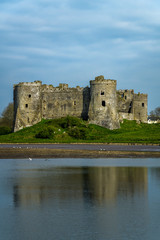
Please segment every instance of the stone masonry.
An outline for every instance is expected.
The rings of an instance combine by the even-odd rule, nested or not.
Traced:
[[[135,120],[139,122],[147,122],[147,94],[135,94],[133,90],[116,90],[117,80],[104,79],[104,76],[99,76],[90,81],[90,87],[83,88],[78,86],[75,88],[69,88],[67,84],[61,84],[57,87],[53,87],[53,85],[48,85],[44,84],[40,81],[28,82],[24,82],[14,85],[14,131],[17,131],[25,127],[31,126],[39,122],[42,118],[47,119],[52,119],[64,117],[68,115],[78,117],[98,125],[111,129],[116,129],[120,127],[119,123],[124,119]]]

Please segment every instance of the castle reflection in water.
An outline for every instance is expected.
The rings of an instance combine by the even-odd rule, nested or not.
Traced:
[[[16,178],[14,184],[13,190],[14,202],[15,206],[27,206],[31,204],[40,205],[47,201],[58,201],[62,202],[65,200],[69,199],[81,201],[88,201],[95,204],[102,204],[106,202],[114,203],[118,198],[120,196],[124,198],[137,196],[138,195],[147,193],[148,169],[144,167],[84,167],[52,167],[52,168],[28,170],[24,172],[20,171],[18,177],[16,173]]]

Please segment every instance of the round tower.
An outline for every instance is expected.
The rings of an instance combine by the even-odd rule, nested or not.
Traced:
[[[104,76],[99,76],[94,79],[90,81],[90,90],[91,98],[89,112],[89,119],[90,123],[92,123],[100,125],[110,129],[116,129],[120,127],[119,123],[117,107],[117,103],[116,84],[116,80],[104,79]]]
[[[41,85],[41,81],[30,82],[22,82],[16,85],[14,85],[14,132],[19,130],[25,127],[31,126],[41,121]]]

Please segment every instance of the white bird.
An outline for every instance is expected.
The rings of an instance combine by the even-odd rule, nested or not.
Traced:
[[[30,161],[32,161],[32,158],[29,158]]]

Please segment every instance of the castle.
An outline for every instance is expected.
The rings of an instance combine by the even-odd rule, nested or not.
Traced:
[[[147,122],[147,94],[135,94],[133,90],[116,90],[117,80],[104,79],[104,76],[99,76],[90,81],[90,87],[83,87],[69,88],[67,84],[60,83],[58,87],[53,87],[53,85],[48,85],[44,84],[40,81],[28,82],[21,82],[18,84],[14,85],[14,131],[17,131],[25,127],[31,126],[41,121],[42,118],[47,119],[51,119],[64,117],[68,115],[78,117],[98,125],[111,129],[116,129],[120,127],[120,123],[123,119],[134,120],[141,122]]]

